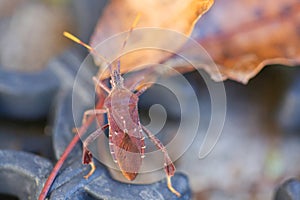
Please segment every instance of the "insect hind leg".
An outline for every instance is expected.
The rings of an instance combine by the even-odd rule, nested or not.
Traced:
[[[87,179],[94,173],[96,169],[95,165],[93,161],[92,160],[89,164],[91,167],[91,169],[88,174],[83,177],[86,179]]]
[[[176,195],[176,196],[180,197],[182,195],[172,186],[171,179],[171,178],[174,174],[176,170],[174,165],[169,156],[167,151],[166,150],[165,146],[161,143],[157,137],[151,133],[148,129],[143,126],[142,127],[143,129],[146,134],[149,138],[156,146],[159,149],[163,152],[165,161],[164,166],[165,171],[167,175],[167,185],[170,191]]]
[[[89,164],[91,167],[90,172],[89,170],[88,174],[85,175],[84,178],[87,179],[93,174],[96,168],[94,162],[93,163],[92,153],[86,148],[88,147],[84,147],[83,149],[83,153],[82,160],[83,164]]]

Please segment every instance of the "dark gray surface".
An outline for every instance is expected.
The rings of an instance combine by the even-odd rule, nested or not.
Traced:
[[[101,164],[97,163],[97,169],[93,175],[87,180],[82,177],[89,171],[89,167],[81,165],[80,159],[75,159],[72,163],[62,170],[60,175],[57,178],[52,188],[50,195],[50,199],[56,200],[65,199],[111,199],[109,200],[133,199],[191,199],[191,193],[188,185],[188,181],[186,176],[182,174],[176,174],[172,179],[174,185],[178,191],[182,194],[182,198],[177,198],[174,194],[170,192],[166,186],[166,181],[163,180],[153,184],[137,185],[121,183],[112,179],[107,170]]]
[[[7,71],[0,69],[0,116],[18,119],[22,119],[33,120],[40,118],[45,117],[49,110],[51,103],[52,98],[55,94],[59,87],[59,85],[56,76],[48,69],[35,73],[26,73]]]
[[[276,192],[274,200],[299,200],[300,198],[300,181],[295,179],[289,179],[281,185],[279,187]]]
[[[32,154],[10,150],[0,150],[0,194],[9,194],[13,196],[17,196],[20,200],[37,199],[40,192],[42,188],[42,183],[45,182],[47,176],[52,168],[52,164],[47,160],[38,156]]]

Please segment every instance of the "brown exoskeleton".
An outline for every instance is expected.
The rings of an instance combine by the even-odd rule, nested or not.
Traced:
[[[138,112],[138,103],[139,97],[149,86],[142,87],[135,92],[134,93],[137,84],[128,89],[124,85],[124,81],[120,72],[120,59],[117,60],[117,65],[113,65],[107,62],[103,56],[97,54],[96,50],[69,33],[64,32],[65,36],[87,48],[90,52],[104,60],[109,66],[111,78],[111,84],[112,88],[110,89],[97,78],[95,76],[93,79],[96,85],[103,89],[108,95],[105,99],[103,108],[97,108],[94,110],[89,110],[84,113],[83,122],[86,121],[88,116],[95,115],[107,114],[108,123],[97,130],[87,137],[83,144],[83,164],[91,164],[91,171],[84,177],[87,178],[93,174],[95,167],[91,153],[88,147],[100,134],[102,134],[104,129],[109,128],[109,142],[110,152],[114,160],[118,165],[123,175],[129,180],[134,180],[138,174],[146,148],[143,134],[145,133],[150,140],[164,153],[164,168],[167,175],[167,183],[169,190],[180,197],[180,193],[174,189],[171,183],[171,178],[175,172],[175,167],[168,154],[164,145],[147,129],[140,123]],[[128,33],[130,34],[138,20],[138,16]],[[128,37],[123,43],[122,50],[126,44]]]

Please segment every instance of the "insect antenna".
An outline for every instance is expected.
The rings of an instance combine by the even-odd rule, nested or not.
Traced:
[[[102,60],[108,65],[110,66],[110,62],[103,56],[96,51],[96,49],[95,49],[89,45],[81,41],[80,39],[68,32],[63,32],[63,35],[69,39],[79,44],[87,49],[92,53],[98,57]]]
[[[115,86],[123,87],[123,78],[121,77],[120,66],[120,56],[118,59],[116,68],[112,66],[108,60],[103,56],[96,51],[96,49],[95,49],[89,45],[81,41],[80,39],[68,32],[63,32],[63,35],[73,41],[81,45],[86,48],[92,53],[98,57],[106,63],[109,67],[111,75],[111,83]],[[124,49],[131,34],[133,30],[136,26],[140,18],[140,14],[138,14],[135,19],[129,30],[126,38],[124,41],[120,50],[120,54]]]
[[[126,38],[124,41],[120,50],[120,53],[123,51],[132,32],[133,30],[136,26],[140,18],[140,12],[136,17],[129,30]],[[117,61],[118,62],[117,69],[119,72],[120,70],[120,56]]]
[[[123,85],[123,78],[121,77],[120,66],[121,65],[120,60],[121,56],[116,60],[117,64],[116,68],[113,68],[111,72],[112,80],[114,85],[124,86]],[[126,46],[126,45],[131,34],[133,30],[136,26],[140,18],[140,12],[136,17],[130,28],[124,41],[121,47],[119,55],[121,55],[122,52]]]
[[[96,49],[85,43],[80,40],[80,39],[68,32],[63,32],[63,35],[69,39],[81,45],[87,49],[92,53],[105,62],[108,66],[110,70],[111,71],[112,71],[110,62],[103,56],[96,51]],[[96,84],[96,90],[99,85],[100,84]],[[100,78],[100,76],[99,79],[97,79],[95,80],[99,82]]]

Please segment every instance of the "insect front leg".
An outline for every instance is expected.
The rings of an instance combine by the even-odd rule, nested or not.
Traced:
[[[156,136],[151,133],[146,127],[142,126],[142,128],[151,141],[156,145],[156,147],[162,151],[164,155],[164,161],[165,159],[164,168],[167,175],[167,185],[170,191],[175,194],[175,195],[179,197],[181,196],[179,192],[174,189],[171,182],[171,178],[174,174],[176,170],[175,167],[168,154],[165,147]]]
[[[111,91],[103,82],[99,81],[94,75],[93,79],[95,86],[99,86],[101,88],[109,94],[110,94]]]
[[[98,129],[87,137],[84,141],[83,144],[83,151],[82,160],[83,164],[89,164],[91,167],[91,169],[89,173],[85,176],[83,177],[86,179],[90,177],[94,172],[96,168],[95,169],[95,165],[93,161],[92,153],[89,151],[88,146],[98,137],[102,134],[105,129],[109,127],[109,125],[107,124]]]
[[[139,88],[138,89],[136,93],[134,93],[138,96],[142,95],[147,89],[153,85],[153,83],[146,83],[148,84],[143,84],[145,85]]]
[[[138,80],[133,81],[135,82],[131,81],[127,81],[125,82],[126,86],[130,91],[134,92],[138,86],[138,84],[139,86],[144,79],[145,79],[144,76],[138,77]]]
[[[125,83],[130,85],[129,90],[133,92],[135,92],[136,95],[139,96],[143,93],[150,87],[153,85],[153,82],[145,83],[142,82],[145,81],[145,76],[141,76],[133,83],[131,83],[127,81],[127,82]],[[149,71],[143,72],[143,74],[152,74],[151,73],[150,69]],[[154,82],[154,77],[153,80]],[[152,75],[148,75],[150,76]]]
[[[82,125],[85,125],[87,121],[90,116],[95,116],[97,117],[98,115],[105,114],[107,111],[104,109],[91,109],[93,110],[88,110],[84,112],[83,116]],[[100,128],[101,125],[103,124],[101,124],[103,120],[99,120],[97,121]],[[75,128],[73,128],[72,132],[77,133],[78,131],[77,132],[77,127]]]
[[[96,116],[101,114],[105,114],[107,112],[106,109],[90,109],[92,110],[88,110],[84,112],[83,117],[82,124],[85,124],[86,122],[88,117],[92,115]]]

